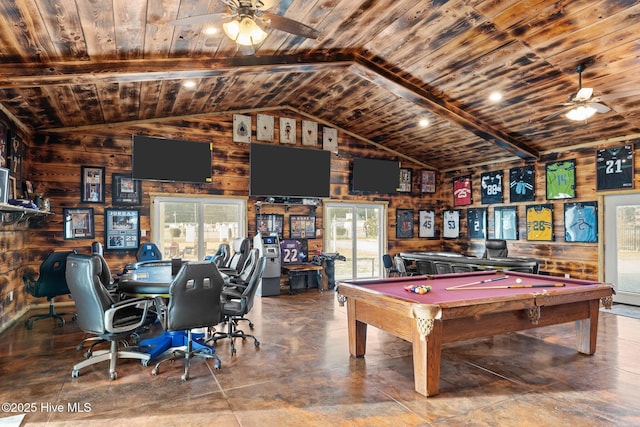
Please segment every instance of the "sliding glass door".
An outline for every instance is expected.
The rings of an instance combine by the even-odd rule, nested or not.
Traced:
[[[604,280],[615,285],[616,293],[613,298],[615,302],[637,305],[640,305],[640,193],[604,196],[604,249],[605,266],[604,271]]]
[[[359,204],[327,202],[324,206],[324,251],[330,253],[337,252],[346,257],[346,261],[335,261],[335,280],[355,278],[361,278],[382,277],[381,257],[386,246],[386,204],[357,203]]]
[[[236,237],[245,237],[247,232],[246,210],[246,201],[242,199],[209,197],[154,197],[152,205],[152,241],[158,245],[163,254],[163,258],[179,257],[188,260],[202,260],[205,256],[214,254],[221,243],[230,243]]]

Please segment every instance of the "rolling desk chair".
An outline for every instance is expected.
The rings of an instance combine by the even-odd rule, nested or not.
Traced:
[[[229,259],[228,263],[222,267],[220,267],[220,271],[225,274],[237,275],[242,268],[245,262],[249,252],[251,243],[250,239],[246,238],[235,238],[232,242],[233,253]]]
[[[162,259],[162,255],[159,249],[155,243],[142,243],[139,247],[136,254],[136,261],[160,260]]]
[[[216,266],[220,268],[225,266],[228,262],[231,255],[230,248],[229,244],[225,243],[221,243],[218,248],[214,255],[205,257],[205,261],[210,261],[216,264]]]
[[[506,240],[498,239],[487,239],[485,243],[485,251],[482,258],[506,258],[508,255],[508,251],[507,244]]]
[[[42,319],[51,318],[58,321],[60,327],[64,326],[65,322],[63,316],[67,315],[72,316],[72,320],[76,320],[76,314],[67,312],[59,313],[55,312],[54,301],[54,297],[71,294],[70,293],[65,276],[67,256],[76,252],[74,251],[59,251],[50,253],[39,268],[39,275],[31,269],[27,269],[23,274],[23,281],[27,292],[34,297],[45,297],[49,302],[49,313],[40,315],[34,315],[30,317],[25,321],[25,325],[28,330],[33,329],[35,322]]]
[[[160,365],[167,361],[174,361],[180,358],[185,358],[185,366],[182,380],[186,381],[189,376],[189,370],[191,359],[196,356],[214,360],[214,368],[219,369],[221,365],[220,359],[215,353],[215,349],[199,341],[197,350],[193,349],[194,339],[191,330],[195,328],[211,327],[220,323],[222,319],[221,296],[224,280],[215,264],[204,261],[202,262],[190,262],[184,263],[170,285],[168,303],[164,297],[156,297],[155,302],[160,322],[165,330],[171,332],[180,332],[187,331],[186,345],[172,349],[172,356],[158,362],[152,370],[152,375],[157,375]]]
[[[150,358],[148,354],[126,349],[119,350],[118,344],[140,328],[152,324],[156,319],[156,314],[151,310],[154,300],[141,298],[132,298],[121,301],[114,301],[112,296],[101,281],[102,263],[98,257],[90,255],[71,254],[67,259],[66,279],[75,302],[78,315],[78,325],[85,332],[96,335],[101,338],[110,342],[110,349],[95,351],[86,359],[74,365],[72,372],[72,378],[78,378],[80,369],[104,361],[109,361],[109,380],[117,380],[116,363],[119,358],[132,358],[141,360],[143,365],[147,364]]]
[[[382,257],[383,265],[385,269],[386,277],[399,276],[401,275],[399,270],[398,269],[394,267],[393,261],[390,255],[385,253]]]

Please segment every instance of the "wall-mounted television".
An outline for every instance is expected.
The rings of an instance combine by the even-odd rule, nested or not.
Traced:
[[[250,143],[250,196],[309,198],[330,198],[331,152],[320,149],[299,148],[273,144]]]
[[[132,144],[132,175],[133,179],[199,183],[212,183],[212,143],[161,138],[138,135],[133,135]]]
[[[354,158],[352,165],[352,183],[351,188],[353,192],[381,193],[384,194],[396,193],[399,186],[400,172],[400,167],[399,162],[389,160],[366,158]]]

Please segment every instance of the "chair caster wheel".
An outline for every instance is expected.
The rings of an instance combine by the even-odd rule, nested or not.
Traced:
[[[181,377],[181,379],[184,383],[185,382],[188,380],[188,376],[187,374],[183,374]]]
[[[218,370],[221,369],[221,363],[220,361],[216,361],[214,364],[214,369]]]
[[[32,330],[34,326],[34,321],[32,320],[26,320],[25,322],[25,326],[27,330]]]
[[[114,370],[114,372],[110,372],[109,375],[109,379],[112,381],[117,379],[117,374]]]
[[[78,345],[77,344],[76,349],[77,351],[81,351],[83,349],[83,345],[82,343]]]
[[[60,321],[58,323],[58,327],[62,328],[62,326],[63,328],[65,324],[65,320],[64,319],[60,319]]]
[[[84,353],[84,358],[87,359],[91,358],[92,356],[92,352],[88,351]]]
[[[147,367],[149,365],[149,361],[147,360],[141,360],[141,364],[145,367]]]
[[[71,377],[74,378],[78,378],[79,374],[79,371],[77,370],[73,370],[71,374]]]
[[[71,320],[75,322],[77,319],[77,314],[74,314],[71,319]]]
[[[156,376],[158,374],[158,370],[157,368],[153,368],[151,372],[152,374],[152,375]]]
[[[235,348],[231,350],[231,352],[232,356],[236,354],[236,349]]]
[[[249,325],[250,329],[253,329],[254,327],[254,323],[250,322]]]
[[[256,347],[259,347],[260,346],[260,342],[256,340],[254,343],[255,348]]]

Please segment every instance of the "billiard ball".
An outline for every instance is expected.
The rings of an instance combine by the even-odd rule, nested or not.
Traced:
[[[521,282],[522,284],[522,279],[518,278],[517,280],[516,278],[516,283],[520,284]]]

